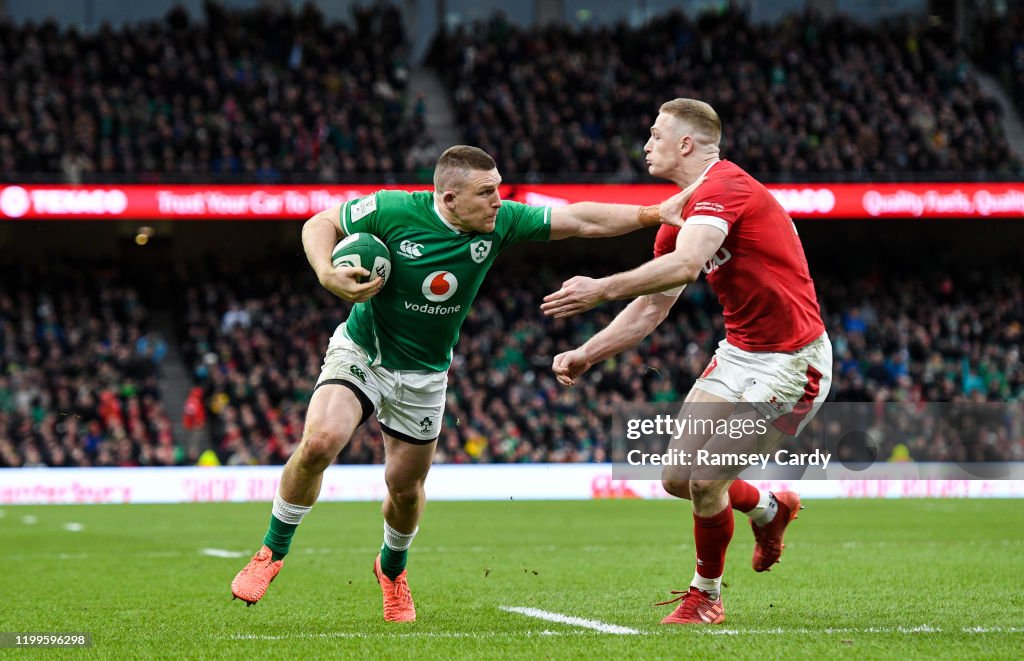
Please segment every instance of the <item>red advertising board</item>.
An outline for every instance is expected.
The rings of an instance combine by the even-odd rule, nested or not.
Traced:
[[[0,185],[0,220],[98,220],[121,219],[156,220],[294,220],[307,218],[317,212],[384,187],[419,191],[427,186],[340,185]],[[767,187],[794,218],[870,219],[875,218],[943,218],[1024,217],[1024,182],[1006,183],[980,183],[775,184]],[[669,184],[515,184],[502,186],[502,196],[534,205],[558,206],[581,201],[653,204],[677,190]]]

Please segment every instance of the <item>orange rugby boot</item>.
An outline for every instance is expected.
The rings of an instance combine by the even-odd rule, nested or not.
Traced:
[[[681,595],[669,601],[654,604],[658,606],[671,604],[677,601],[681,602],[672,613],[664,618],[660,623],[665,624],[720,624],[724,622],[724,609],[721,598],[712,600],[707,593],[692,586],[686,591],[672,591],[671,594]]]
[[[273,562],[271,549],[264,545],[252,558],[248,564],[236,575],[231,585],[233,597],[243,600],[250,606],[258,602],[264,595],[269,585],[278,574],[283,566],[283,559]]]
[[[787,491],[782,491],[774,494],[778,505],[778,511],[771,522],[762,527],[750,521],[755,539],[755,544],[752,561],[753,569],[757,572],[769,571],[770,567],[779,561],[784,548],[783,537],[785,531],[790,522],[798,517],[799,511],[802,507],[798,493]]]
[[[383,613],[385,621],[396,622],[410,622],[415,621],[416,617],[415,607],[407,581],[407,570],[403,570],[394,580],[388,578],[381,569],[381,557],[379,553],[375,560],[373,571],[382,590],[383,596]]]

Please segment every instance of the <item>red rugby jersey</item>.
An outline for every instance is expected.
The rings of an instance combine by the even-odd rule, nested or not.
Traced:
[[[791,218],[765,187],[734,163],[721,159],[707,170],[707,179],[697,190],[683,209],[684,221],[715,225],[727,233],[724,243],[712,259],[703,268],[708,281],[723,307],[727,340],[747,352],[788,352],[798,350],[821,335],[824,328],[803,248]],[[677,227],[662,225],[655,240],[654,253],[656,257],[672,252],[676,246]]]

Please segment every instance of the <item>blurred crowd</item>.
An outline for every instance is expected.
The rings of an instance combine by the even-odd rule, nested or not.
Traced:
[[[726,11],[691,19],[675,11],[643,27],[521,29],[501,17],[440,35],[430,60],[449,85],[465,141],[490,151],[509,178],[578,173],[633,179],[641,172],[642,148],[659,103],[676,95],[703,98],[715,105],[724,122],[723,155],[755,173],[786,178],[842,176],[883,179],[893,173],[1021,172],[1003,137],[997,105],[979,91],[967,52],[942,25],[912,26],[901,22],[867,28],[841,18],[792,17],[776,25],[751,25],[741,13]],[[50,172],[72,181],[125,174],[145,180],[189,176],[271,182],[302,174],[330,181],[363,174],[380,178],[420,168],[431,159],[423,99],[407,94],[406,41],[398,10],[383,4],[355,9],[348,24],[328,24],[316,8],[229,10],[209,2],[201,22],[176,8],[161,21],[86,34],[54,25],[0,25],[0,178]],[[247,263],[225,259],[182,267],[173,276],[172,299],[153,296],[151,279],[107,264],[0,265],[0,466],[112,466],[193,464],[204,446],[224,465],[278,464],[287,460],[301,439],[304,415],[329,337],[348,312],[292,256]],[[595,367],[571,390],[556,385],[550,360],[605,327],[620,307],[610,305],[570,321],[544,319],[536,306],[562,274],[509,260],[490,277],[466,322],[454,358],[438,463],[605,461],[613,456],[609,422],[623,403],[681,401],[725,332],[717,300],[702,281],[689,287],[671,315],[643,345]],[[1024,403],[1024,374],[1020,353],[1024,321],[1024,282],[1019,269],[992,266],[988,273],[951,271],[894,278],[862,273],[853,278],[815,269],[814,277],[836,356],[831,401],[870,403],[864,416],[881,429],[878,457],[917,460],[1024,460],[1024,436],[1018,416],[954,427],[931,418],[930,404]],[[973,62],[997,75],[1024,110],[1024,17],[1019,6],[998,20],[977,19]],[[181,410],[167,410],[161,368],[176,346],[194,385]],[[346,464],[383,461],[380,427],[371,418],[338,458]],[[896,404],[896,420],[883,422],[883,403]],[[823,418],[809,427],[809,437],[828,424]],[[171,321],[154,323],[154,308]]]
[[[175,314],[185,362],[199,388],[195,395],[206,413],[206,425],[201,429],[222,463],[233,465],[284,463],[301,439],[306,405],[311,395],[329,337],[344,314],[339,301],[320,287],[308,269],[298,270],[293,263],[261,263],[257,269],[251,265],[221,261],[180,272]],[[358,454],[362,464],[373,459],[359,454],[370,433],[364,427],[346,452]]]
[[[520,28],[498,14],[488,21],[438,33],[428,61],[448,84],[464,140],[494,153],[504,173],[522,178],[567,173],[633,180],[643,171],[642,147],[660,102],[680,95],[708,100],[720,112],[726,128],[722,154],[756,174],[792,180],[807,176],[884,177],[893,173],[1020,173],[1022,163],[1008,150],[996,102],[982,94],[971,71],[971,59],[992,70],[1021,98],[1024,63],[1020,13],[979,25],[972,54],[943,26],[901,21],[868,27],[841,17],[792,16],[774,25],[752,25],[741,11],[732,10],[689,17],[677,11],[656,17],[646,26]],[[363,175],[388,179],[395,173],[424,173],[438,152],[425,122],[427,98],[409,93],[408,43],[398,8],[383,4],[354,8],[350,21],[330,24],[312,3],[297,11],[264,4],[254,10],[227,9],[211,1],[200,18],[175,7],[162,20],[87,33],[49,23],[17,25],[0,20],[0,177],[15,178],[32,172],[76,181],[125,175],[140,180],[210,177],[269,182],[300,178],[329,181]]]
[[[330,334],[347,313],[347,306],[320,288],[311,274],[290,259],[253,264],[220,260],[178,271],[172,313],[184,361],[196,385],[181,411],[165,412],[158,385],[159,365],[167,350],[136,290],[100,273],[98,288],[63,291],[55,286],[18,287],[18,274],[4,274],[13,285],[0,293],[0,465],[160,465],[194,463],[197,457],[185,449],[210,446],[221,464],[283,464],[301,440],[304,415]],[[647,342],[593,368],[571,389],[558,386],[550,372],[551,357],[579,344],[608,323],[619,308],[608,305],[574,320],[549,320],[540,315],[539,301],[560,275],[511,259],[491,276],[465,324],[449,376],[449,394],[437,462],[600,462],[612,458],[610,422],[617,407],[631,403],[680,401],[709,360],[725,330],[716,298],[702,281],[690,286],[671,314]],[[902,403],[908,417],[886,424],[906,428],[906,435],[887,435],[878,456],[917,460],[1024,459],[1024,437],[1018,420],[965,433],[906,422],[928,417],[926,403],[1015,402],[1008,410],[1020,411],[1024,398],[1024,373],[1019,352],[1024,331],[1024,279],[1017,270],[1003,270],[995,277],[975,273],[889,278],[866,275],[856,280],[823,274],[815,278],[836,357],[831,402]],[[340,463],[378,463],[384,458],[379,425],[371,418],[342,453]],[[185,439],[173,436],[169,415],[182,416]],[[57,282],[23,272],[20,282]]]
[[[677,11],[657,18],[639,29],[621,25],[575,30],[566,27],[520,28],[498,15],[486,23],[439,34],[431,56],[452,90],[466,141],[494,153],[504,172],[531,175],[546,173],[599,173],[631,178],[643,167],[642,148],[660,103],[679,96],[705,99],[717,109],[724,123],[723,155],[755,174],[797,178],[810,174],[876,178],[891,173],[1019,172],[1021,165],[1009,150],[999,120],[999,106],[981,93],[971,72],[969,55],[947,28],[900,21],[867,28],[844,16],[826,21],[811,14],[790,17],[775,25],[754,25],[736,10],[705,14],[694,21]],[[1002,25],[999,34],[1019,44],[1019,34]]]
[[[173,436],[171,419],[162,402],[159,384],[159,366],[169,349],[164,338],[152,330],[149,313],[129,278],[112,267],[82,269],[65,266],[52,269],[0,268],[3,281],[0,291],[0,466],[107,466],[174,465],[190,461],[178,439]]]
[[[140,178],[164,180],[178,175],[236,176],[270,183],[293,173],[329,180],[355,173],[386,174],[411,168],[404,160],[423,131],[424,100],[410,100],[405,93],[408,71],[404,58],[405,39],[398,10],[383,6],[354,10],[352,23],[328,24],[312,2],[296,13],[263,7],[251,10],[227,10],[211,1],[199,22],[177,7],[162,21],[115,28],[107,26],[88,34],[52,23],[19,25],[0,22],[0,176],[58,172],[72,181],[123,173]]]
[[[1017,2],[1003,5],[1004,13],[995,13],[990,16],[979,15],[975,19],[975,28],[973,36],[973,55],[978,65],[995,74],[1004,87],[1013,95],[1018,114],[1024,114],[1024,4]]]

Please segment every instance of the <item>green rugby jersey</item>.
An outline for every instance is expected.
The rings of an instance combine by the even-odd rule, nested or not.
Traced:
[[[499,210],[494,230],[486,234],[460,232],[443,220],[435,206],[433,191],[413,192],[382,190],[372,195],[348,202],[340,207],[340,224],[344,233],[368,232],[382,239],[391,253],[392,271],[390,280],[379,294],[368,301],[354,305],[345,325],[346,334],[367,352],[374,364],[397,370],[447,371],[460,330],[487,272],[501,251],[518,242],[532,240],[546,241],[550,238],[551,208],[504,201]]]

